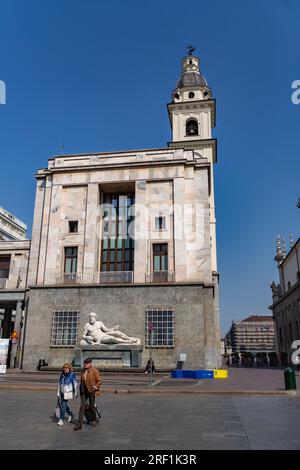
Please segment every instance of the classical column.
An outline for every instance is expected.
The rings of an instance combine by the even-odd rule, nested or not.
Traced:
[[[101,246],[101,240],[99,239],[100,231],[99,224],[100,226],[99,196],[99,183],[90,183],[87,190],[86,217],[84,240],[83,248],[82,275],[82,279],[83,283],[92,283],[98,280],[98,273],[101,269],[98,265],[99,255],[99,250]]]
[[[2,324],[2,338],[9,338],[10,334],[10,329],[12,313],[12,309],[8,309],[6,308],[4,312],[4,318]]]
[[[10,359],[10,368],[18,367],[19,363],[19,354],[16,361],[17,362],[15,365],[16,353],[17,355],[18,346],[20,343],[21,330],[22,312],[22,301],[18,301],[17,303],[16,310],[14,328],[14,332],[18,333],[17,334],[16,342],[14,343],[13,341],[12,345]]]
[[[135,231],[134,260],[134,282],[139,283],[144,283],[147,270],[150,271],[149,267],[151,262],[149,253],[147,253],[148,226],[147,211],[147,185],[145,180],[140,180],[136,182],[135,191],[135,203],[136,207],[135,216]]]

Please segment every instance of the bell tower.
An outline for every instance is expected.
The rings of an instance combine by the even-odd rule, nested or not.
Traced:
[[[188,46],[188,55],[182,59],[182,71],[176,87],[172,94],[171,103],[168,104],[168,109],[172,133],[172,141],[167,145],[174,147],[198,149],[203,148],[203,143],[211,141],[213,153],[213,162],[216,162],[216,142],[212,137],[212,128],[215,127],[215,101],[212,97],[212,92],[201,72],[199,66],[199,58],[193,54],[195,48]]]
[[[212,130],[215,126],[215,110],[216,106],[215,101],[212,97],[212,92],[200,70],[199,58],[194,55],[194,46],[188,46],[188,53],[182,60],[182,69],[181,74],[175,89],[172,93],[171,101],[168,105],[168,110],[172,134],[172,140],[167,145],[173,148],[194,150],[193,151],[197,169],[206,165],[209,191],[208,197],[209,205],[210,233],[212,267],[212,271],[217,273],[216,238],[216,227],[214,193],[214,186],[213,167],[217,160],[217,143],[216,139],[212,138]]]

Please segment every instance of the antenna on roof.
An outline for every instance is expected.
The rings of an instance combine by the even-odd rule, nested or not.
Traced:
[[[61,146],[61,155],[65,154],[64,153],[65,147],[63,143]]]

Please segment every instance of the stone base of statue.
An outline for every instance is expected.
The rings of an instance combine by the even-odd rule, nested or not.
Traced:
[[[118,368],[141,367],[143,347],[142,345],[126,344],[98,344],[96,345],[78,345],[75,350],[74,366],[83,366],[83,362],[85,358],[89,357],[93,359],[93,366],[101,368],[103,367]]]

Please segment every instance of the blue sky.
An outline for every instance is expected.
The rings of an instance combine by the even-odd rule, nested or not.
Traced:
[[[218,248],[218,267],[221,274],[221,320],[223,332],[229,327],[232,319],[241,319],[250,313],[265,314],[271,301],[270,283],[278,277],[273,259],[277,232],[287,237],[290,232],[299,237],[299,210],[295,207],[299,195],[300,106],[291,103],[291,83],[300,78],[300,2],[296,0],[240,0],[183,1],[89,0],[0,0],[0,79],[6,82],[8,104],[0,106],[0,141],[1,171],[0,204],[31,226],[33,211],[35,187],[34,172],[46,166],[48,157],[60,153],[63,144],[65,153],[82,153],[140,148],[164,147],[171,138],[166,106],[180,73],[180,62],[185,53],[185,46],[190,42],[196,46],[202,69],[217,101],[217,126],[213,133],[218,139],[218,163],[215,168]]]

